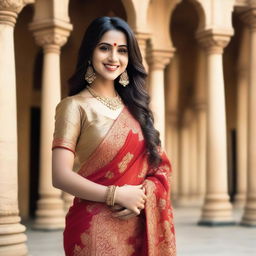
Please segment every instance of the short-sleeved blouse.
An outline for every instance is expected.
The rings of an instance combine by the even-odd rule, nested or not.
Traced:
[[[95,98],[88,93],[84,94],[79,93],[73,96],[66,97],[57,105],[55,115],[55,128],[53,138],[52,149],[60,147],[70,150],[75,154],[76,170],[87,160],[104,138],[115,120],[119,115],[123,109],[124,105],[116,110],[111,110]]]

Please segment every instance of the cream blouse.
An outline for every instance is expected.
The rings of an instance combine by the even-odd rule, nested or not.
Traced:
[[[55,122],[55,126],[52,149],[59,147],[65,148],[73,152],[76,156],[74,169],[77,170],[90,156],[104,138],[115,120],[119,115],[123,109],[124,105],[116,110],[112,110],[99,101],[90,94],[87,89],[75,95],[64,98],[56,107]]]

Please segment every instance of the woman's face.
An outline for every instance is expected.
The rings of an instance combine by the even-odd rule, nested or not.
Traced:
[[[93,52],[92,59],[92,64],[96,73],[96,77],[106,80],[113,80],[117,78],[120,74],[124,72],[128,64],[128,50],[126,37],[124,33],[120,31],[114,30],[110,30],[103,35],[100,41],[96,47]]]

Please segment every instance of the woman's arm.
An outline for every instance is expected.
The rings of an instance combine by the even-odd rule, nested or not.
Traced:
[[[79,198],[92,201],[101,202],[105,202],[107,190],[107,186],[101,185],[91,181],[72,171],[74,160],[74,155],[71,151],[61,148],[55,148],[52,152],[52,178],[53,186],[71,194]],[[146,197],[142,185],[135,186],[127,185],[126,186],[118,187],[116,191],[116,198],[115,202],[131,210],[138,215],[140,213],[139,208],[143,210]]]
[[[52,152],[52,180],[53,186],[64,191],[69,193],[79,198],[99,202],[105,202],[105,199],[107,190],[107,186],[101,185],[91,181],[87,179],[72,171],[74,160],[74,155],[71,151],[61,148],[55,148]]]

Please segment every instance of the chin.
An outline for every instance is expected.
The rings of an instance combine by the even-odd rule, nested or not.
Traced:
[[[117,78],[119,78],[117,77],[121,74],[116,74],[118,75],[101,75],[102,79],[107,80],[113,81]]]

